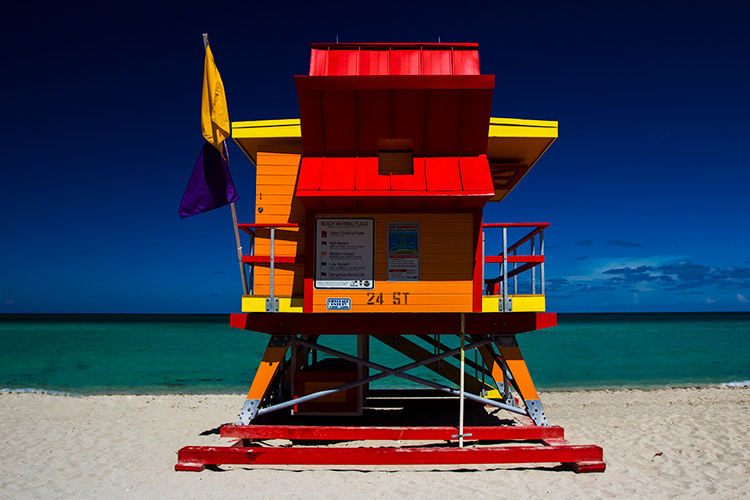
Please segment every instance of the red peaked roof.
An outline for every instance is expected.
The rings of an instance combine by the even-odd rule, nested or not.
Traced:
[[[366,44],[312,44],[309,76],[374,75],[479,75],[478,45],[474,43],[454,44],[397,44],[370,43]]]
[[[481,207],[495,194],[486,157],[494,75],[479,75],[478,44],[313,44],[311,53],[310,76],[295,76],[299,102],[303,155],[296,194],[307,208],[328,209],[464,209]],[[409,145],[414,158],[414,173],[408,175],[378,174],[378,153],[388,140]]]
[[[378,173],[378,157],[306,157],[302,159],[296,194],[306,208],[325,210],[330,209],[403,210],[447,210],[481,208],[495,194],[486,155],[465,157],[414,157],[413,162],[413,175],[382,175]]]

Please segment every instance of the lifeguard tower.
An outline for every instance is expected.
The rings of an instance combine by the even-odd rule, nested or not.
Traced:
[[[253,335],[269,335],[268,344],[235,425],[223,426],[220,435],[231,442],[224,446],[182,448],[176,470],[200,470],[207,464],[388,464],[565,463],[580,472],[605,470],[599,446],[575,446],[564,440],[562,427],[550,426],[515,336],[556,325],[556,314],[545,312],[544,223],[493,222],[482,219],[486,204],[501,202],[557,138],[557,122],[491,118],[494,75],[480,75],[477,44],[312,44],[309,76],[296,76],[300,119],[233,122],[232,137],[256,166],[255,222],[237,224],[250,238],[249,253],[242,255],[243,277],[242,313],[231,314],[231,325]],[[371,386],[385,377],[396,377],[427,389],[400,391],[398,399],[416,409],[436,399],[455,408],[455,424],[427,427],[417,416],[406,425],[385,425],[367,412],[395,392]],[[408,440],[449,442],[441,446],[380,447],[252,446],[267,439],[305,440]],[[499,409],[516,420],[465,427],[464,403]],[[370,358],[373,341],[399,352],[411,361],[400,366],[387,366]],[[356,352],[325,345],[322,336],[351,336]],[[410,371],[421,366],[433,372],[430,378]],[[348,415],[350,425],[338,425]]]

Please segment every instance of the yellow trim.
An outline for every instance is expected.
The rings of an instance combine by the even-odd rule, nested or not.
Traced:
[[[277,120],[264,120],[232,122],[232,137],[237,139],[254,138],[301,138],[301,132],[300,119],[279,119]],[[510,118],[490,118],[489,125],[489,137],[525,137],[558,138],[558,121],[552,121],[516,119]]]
[[[258,296],[242,296],[241,312],[266,312],[266,297]],[[303,298],[299,297],[279,297],[279,312],[299,313],[303,313]]]
[[[549,127],[558,128],[558,121],[536,120],[491,117],[490,120],[490,125],[511,125],[531,127]]]
[[[512,308],[513,312],[544,312],[546,309],[545,295],[512,295]]]
[[[301,128],[299,119],[286,119],[284,120],[268,120],[256,121],[232,122],[232,138],[237,139],[242,139],[283,138],[301,138]]]
[[[232,127],[235,128],[270,127],[276,126],[293,125],[300,125],[300,118],[293,118],[291,119],[285,119],[263,120],[244,121],[232,122]]]
[[[508,297],[512,298],[512,312],[544,312],[546,309],[546,302],[545,295],[511,295]],[[482,296],[482,312],[499,312],[499,301],[501,296]]]
[[[517,137],[540,138],[558,138],[558,128],[525,127],[498,125],[490,124],[489,131],[489,138],[506,137]]]
[[[499,312],[499,300],[498,296],[482,296],[482,312]]]

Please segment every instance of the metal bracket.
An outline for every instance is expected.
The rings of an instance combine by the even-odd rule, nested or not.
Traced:
[[[279,299],[277,298],[267,298],[265,299],[266,307],[266,312],[278,312],[279,310]]]
[[[474,434],[470,433],[466,433],[459,435],[460,434],[452,435],[451,438],[466,437],[470,437]]]
[[[512,312],[512,297],[502,298],[503,297],[499,298],[499,308],[500,312]]]
[[[540,400],[527,400],[525,401],[527,408],[528,416],[532,419],[537,426],[549,426],[548,420],[544,411]]]
[[[256,417],[260,404],[260,400],[256,400],[246,399],[238,418],[237,425],[249,425],[252,420]]]

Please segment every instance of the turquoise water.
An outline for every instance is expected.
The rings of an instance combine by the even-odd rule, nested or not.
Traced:
[[[268,340],[266,335],[230,328],[227,315],[1,315],[0,323],[0,389],[61,391],[82,394],[113,393],[233,393],[246,391]],[[559,314],[556,328],[518,335],[518,339],[536,384],[542,389],[562,389],[612,387],[648,387],[666,385],[701,385],[750,381],[750,313],[679,314]],[[408,362],[401,355],[372,340],[372,361],[395,366]],[[353,340],[348,337],[329,336],[320,342],[353,353]],[[404,387],[407,382],[388,378],[379,385]],[[413,374],[435,379],[430,372],[423,370]]]

